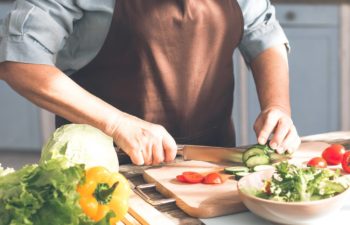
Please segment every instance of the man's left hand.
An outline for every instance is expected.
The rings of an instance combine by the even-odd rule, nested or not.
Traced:
[[[297,150],[301,142],[299,136],[291,118],[288,112],[279,107],[270,107],[270,108],[263,110],[258,117],[255,122],[254,127],[259,144],[266,144],[271,135],[271,138],[269,144],[271,148],[276,150],[280,154],[286,152],[292,153]]]

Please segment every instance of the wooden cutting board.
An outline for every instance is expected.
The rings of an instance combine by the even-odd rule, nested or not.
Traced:
[[[175,223],[152,206],[144,201],[143,199],[133,192],[132,193],[129,200],[129,207],[128,214],[135,219],[134,220],[130,219],[128,220],[133,222],[125,223],[126,224],[133,224],[138,225],[136,224],[147,225],[175,225]],[[125,218],[124,223],[127,219],[129,218]]]
[[[217,185],[195,184],[184,184],[177,181],[175,177],[185,171],[194,171],[204,174],[215,171],[222,170],[226,166],[199,161],[185,161],[183,162],[177,162],[165,166],[152,168],[144,171],[144,179],[149,183],[155,183],[157,190],[165,196],[175,198],[177,206],[191,216],[201,218],[207,218],[235,213],[246,210],[238,195],[237,182],[231,177],[226,177],[227,179],[223,184]],[[294,155],[291,161],[294,163],[303,163],[316,156],[320,156],[321,153],[329,144],[321,142],[308,142],[301,145],[299,149]]]

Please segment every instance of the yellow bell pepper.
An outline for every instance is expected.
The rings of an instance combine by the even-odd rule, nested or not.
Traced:
[[[85,183],[78,185],[77,191],[80,195],[80,200],[79,202],[82,209],[87,216],[94,221],[98,221],[105,217],[107,213],[111,211],[115,213],[115,217],[110,219],[110,224],[115,225],[119,221],[126,215],[128,208],[128,201],[130,194],[131,190],[128,182],[124,176],[119,173],[112,173],[103,167],[94,167],[86,170]]]

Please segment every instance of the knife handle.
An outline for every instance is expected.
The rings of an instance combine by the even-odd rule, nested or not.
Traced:
[[[130,157],[121,149],[115,146],[115,149],[117,153],[119,164],[128,164],[132,163]],[[183,145],[177,145],[177,155],[179,156],[183,156],[184,153],[183,150],[185,146]]]
[[[182,156],[183,158],[184,154],[184,151],[185,145],[177,145],[177,154],[178,156]]]

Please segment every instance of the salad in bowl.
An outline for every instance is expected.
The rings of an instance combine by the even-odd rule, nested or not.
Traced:
[[[240,197],[248,209],[257,215],[273,222],[281,224],[296,224],[300,225],[307,224],[315,224],[319,221],[329,218],[341,209],[346,202],[350,200],[349,196],[350,190],[349,186],[350,182],[348,177],[341,175],[340,170],[334,170],[326,168],[306,167],[301,167],[285,162],[281,162],[271,169],[255,172],[240,179],[237,185]]]

